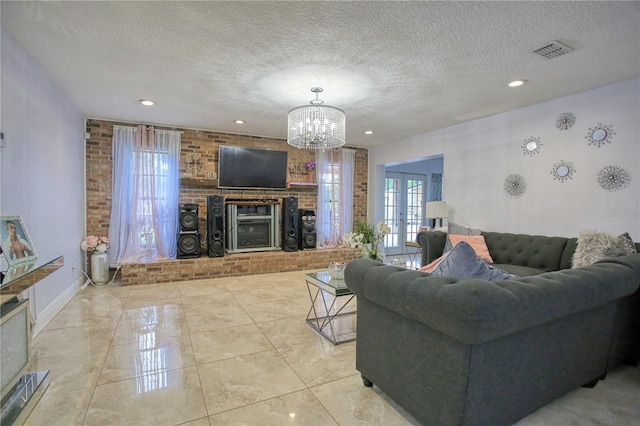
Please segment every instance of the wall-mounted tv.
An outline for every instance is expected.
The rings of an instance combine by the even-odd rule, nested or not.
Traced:
[[[287,151],[281,151],[221,145],[219,151],[218,184],[219,188],[236,189],[264,189],[283,190],[287,189],[288,155]]]

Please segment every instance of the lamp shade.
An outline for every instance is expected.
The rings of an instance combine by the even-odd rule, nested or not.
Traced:
[[[449,214],[448,204],[444,201],[433,201],[431,202],[427,202],[425,206],[426,210],[426,218],[430,219],[447,218]]]

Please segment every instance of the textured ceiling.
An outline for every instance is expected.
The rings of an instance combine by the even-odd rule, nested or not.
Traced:
[[[321,86],[324,103],[343,109],[347,115],[347,145],[372,146],[640,76],[640,2],[245,2],[13,2],[1,1],[2,27],[46,72],[71,101],[88,117],[286,138],[286,112],[313,99],[310,87]],[[576,50],[551,61],[531,52],[555,39]],[[506,84],[517,77],[530,81],[518,89],[509,89]],[[136,100],[143,98],[153,99],[157,105],[143,108]],[[362,134],[367,128],[376,131],[371,137]],[[234,123],[235,118],[247,121],[243,126]]]

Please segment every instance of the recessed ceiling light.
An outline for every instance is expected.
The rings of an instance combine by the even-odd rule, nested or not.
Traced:
[[[234,123],[239,124],[245,124],[245,121],[240,119],[236,119],[238,120],[234,120]]]
[[[518,87],[526,83],[527,81],[528,80],[520,79],[519,80],[515,80],[510,82],[508,85],[510,87]]]
[[[363,133],[366,135],[370,135],[374,134],[374,131],[372,130],[365,130]]]
[[[154,105],[154,101],[146,99],[140,99],[139,102],[143,105],[147,106],[151,106]]]

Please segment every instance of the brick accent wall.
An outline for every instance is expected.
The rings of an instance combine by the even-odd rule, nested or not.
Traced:
[[[86,131],[91,136],[86,142],[86,167],[87,231],[89,235],[108,236],[112,202],[112,141],[114,125],[135,126],[135,124],[88,118]],[[298,149],[288,145],[284,139],[280,139],[189,129],[173,128],[156,126],[157,129],[181,131],[181,177],[187,172],[185,160],[187,155],[199,154],[202,167],[198,172],[196,178],[204,178],[209,171],[217,173],[218,148],[222,144],[288,151],[289,166],[315,161],[314,151]],[[281,199],[288,196],[298,197],[299,208],[315,209],[317,202],[317,187],[293,187],[286,191],[229,190],[219,189],[216,184],[206,181],[198,183],[180,184],[180,203],[197,203],[199,207],[200,232],[205,243],[207,213],[206,196],[219,194],[229,198],[258,199],[268,198]],[[354,220],[367,218],[367,191],[368,153],[366,149],[356,148],[356,155],[354,193]],[[299,176],[296,181],[311,182],[314,178],[310,174]],[[185,259],[175,262],[199,262]]]
[[[124,264],[120,272],[123,285],[140,285],[191,280],[261,274],[292,271],[322,269],[326,269],[330,262],[348,262],[360,256],[360,250],[347,248],[308,250],[292,252],[277,251],[267,252],[239,253],[217,258],[202,257],[193,259],[170,260],[147,264]]]

